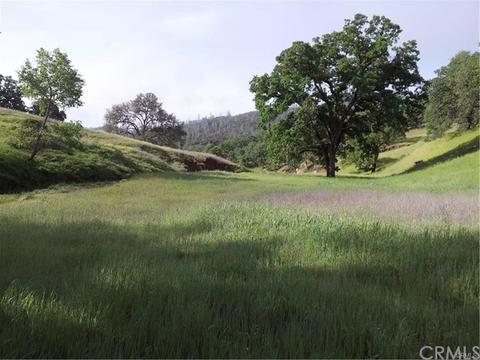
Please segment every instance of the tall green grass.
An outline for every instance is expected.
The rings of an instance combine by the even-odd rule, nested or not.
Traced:
[[[352,188],[363,179],[339,179],[336,183],[309,176],[287,176],[263,174],[167,174],[147,176],[99,187],[62,188],[25,194],[0,205],[0,357],[244,357],[413,358],[423,345],[473,346],[478,343],[478,266],[478,229],[457,225],[433,225],[417,228],[373,219],[309,214],[298,210],[274,207],[253,199],[268,192]],[[377,179],[361,186],[377,186]]]

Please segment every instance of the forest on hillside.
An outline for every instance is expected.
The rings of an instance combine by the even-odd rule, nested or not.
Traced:
[[[236,115],[213,116],[205,117],[199,120],[189,121],[184,124],[184,128],[186,132],[185,147],[189,148],[195,145],[203,145],[212,144],[216,145],[238,135],[251,135],[255,134],[259,131],[258,124],[258,114],[256,111],[252,111]]]

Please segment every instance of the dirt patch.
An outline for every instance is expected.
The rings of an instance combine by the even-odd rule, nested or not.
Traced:
[[[299,167],[295,169],[295,173],[299,174],[306,173],[314,173],[316,174],[325,172],[325,167],[321,165],[317,164],[312,163],[314,162],[308,161],[304,161]]]
[[[240,166],[226,159],[207,153],[198,153],[172,149],[170,152],[162,150],[159,153],[156,149],[149,147],[144,147],[142,152],[146,154],[150,154],[150,157],[159,159],[163,163],[172,165],[174,163],[179,164],[181,169],[182,165],[187,172],[196,172],[204,170],[218,170],[222,171],[235,172],[240,170]]]
[[[233,172],[238,170],[239,168],[237,165],[226,160],[218,157],[212,156],[208,156],[205,160],[204,164],[205,170],[218,170],[229,171]]]
[[[239,170],[239,166],[225,159],[219,157],[213,156],[206,156],[203,161],[198,159],[193,158],[183,159],[183,162],[187,171],[192,172],[200,171],[205,170],[218,170],[222,171],[235,172]]]

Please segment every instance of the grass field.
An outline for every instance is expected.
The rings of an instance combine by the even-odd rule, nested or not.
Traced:
[[[401,175],[382,178],[326,178],[308,175],[299,176],[262,173],[166,173],[139,176],[116,183],[78,186],[63,186],[15,195],[0,195],[0,357],[240,357],[415,358],[423,345],[472,346],[478,344],[479,236],[475,215],[478,211],[478,151]],[[348,213],[339,204],[334,211],[320,201],[327,195],[341,200],[342,195],[370,210],[386,203],[404,213],[404,219],[385,218],[381,212]],[[438,210],[428,210],[422,224],[402,220],[419,219],[430,204],[437,204]],[[474,211],[474,215],[459,223],[456,215]],[[405,206],[404,197],[415,211]]]

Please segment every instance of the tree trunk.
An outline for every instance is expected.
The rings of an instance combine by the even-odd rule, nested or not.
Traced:
[[[336,163],[336,161],[335,152],[329,151],[329,153],[327,161],[327,177],[335,177]]]
[[[336,163],[336,154],[335,147],[331,145],[326,149],[325,150],[325,159],[326,171],[327,177],[335,177]]]
[[[48,103],[45,115],[41,126],[39,130],[38,134],[32,147],[32,151],[28,160],[32,161],[40,149],[40,143],[42,135],[42,130],[46,128],[47,123],[50,110],[50,101],[48,101]]]
[[[374,173],[375,172],[377,168],[378,154],[377,152],[374,157],[374,160],[372,166],[371,173]]]

